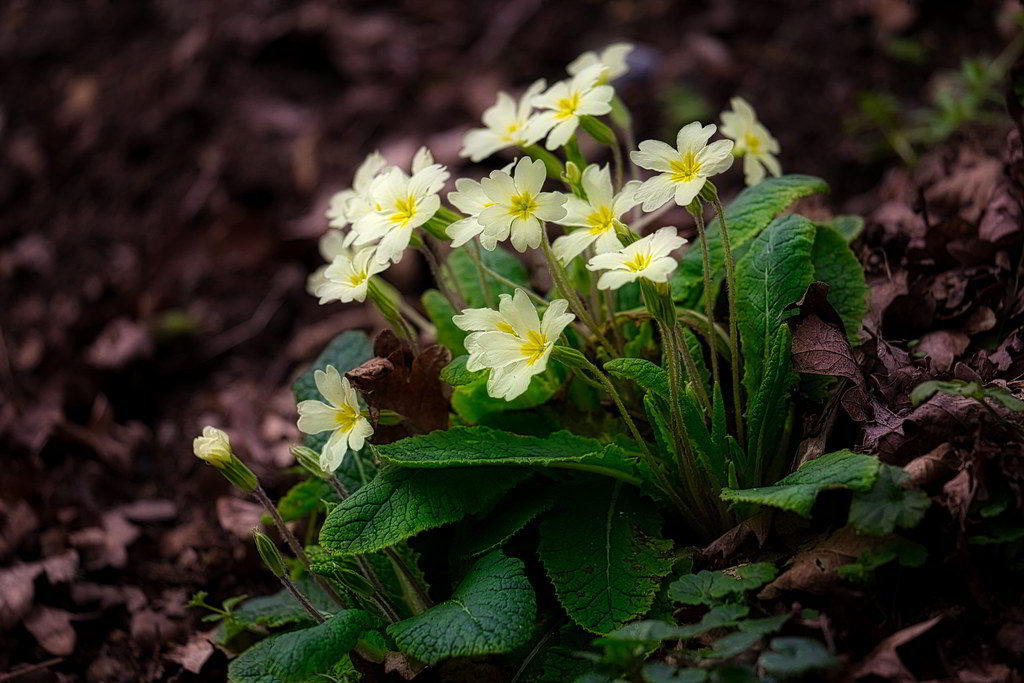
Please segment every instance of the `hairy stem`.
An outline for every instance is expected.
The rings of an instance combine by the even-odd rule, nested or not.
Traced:
[[[707,319],[707,339],[713,339],[714,333],[714,298],[711,294],[712,290],[712,279],[708,244],[702,212],[698,209],[693,215],[697,228],[701,248],[703,277],[705,294],[704,299],[705,315]],[[717,355],[712,350],[711,357],[711,363],[713,386],[720,386],[720,381]]]
[[[739,353],[737,302],[737,290],[735,266],[729,238],[724,209],[716,192],[714,196],[714,205],[719,220],[726,270],[727,293],[729,313],[729,332],[730,350],[732,359],[731,366],[733,399],[736,427],[737,440],[741,447],[745,449],[744,423],[742,417],[743,411],[740,380],[740,369],[741,357]]]

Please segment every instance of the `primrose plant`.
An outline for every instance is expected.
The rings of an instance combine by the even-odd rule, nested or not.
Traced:
[[[487,664],[521,680],[560,680],[587,672],[588,660],[570,654],[644,616],[670,614],[678,581],[690,581],[687,546],[712,540],[766,505],[808,516],[818,491],[831,488],[870,489],[879,472],[876,459],[846,451],[823,454],[795,470],[798,436],[793,397],[799,378],[792,365],[790,319],[812,281],[828,283],[827,301],[854,339],[866,306],[863,274],[849,246],[859,222],[850,216],[819,223],[795,214],[779,216],[795,199],[828,190],[819,178],[781,174],[778,144],[741,97],[713,124],[685,123],[673,141],[644,140],[632,150],[632,117],[611,83],[627,70],[628,44],[617,44],[572,62],[566,81],[532,83],[518,99],[503,92],[465,137],[461,155],[476,163],[504,153],[508,162],[480,178],[455,178],[423,148],[408,168],[391,165],[375,151],[358,168],[351,186],[331,198],[321,250],[328,263],[310,277],[308,288],[322,302],[368,302],[391,327],[372,342],[358,330],[342,333],[294,384],[302,443],[291,449],[306,476],[275,505],[220,431],[209,427],[196,442],[196,453],[259,501],[294,557],[284,559],[266,534],[255,536],[262,558],[285,586],[281,594],[214,609],[223,645],[235,651],[273,631],[232,661],[232,681],[355,679],[376,662],[411,679],[425,667],[449,667],[452,659],[488,655]],[[385,281],[392,264],[421,257],[437,282],[415,308]],[[716,183],[738,156],[748,187],[724,207]],[[658,220],[676,206],[694,223],[694,244]],[[511,248],[547,265],[534,280]],[[739,625],[745,612],[731,604],[728,625]]]

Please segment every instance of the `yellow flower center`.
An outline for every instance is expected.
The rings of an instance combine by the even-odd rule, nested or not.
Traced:
[[[614,229],[614,225],[615,217],[610,207],[602,206],[592,213],[587,218],[587,223],[590,227],[589,232],[595,235],[599,235]]]
[[[417,209],[417,199],[415,195],[410,195],[404,199],[397,199],[395,202],[395,212],[389,217],[390,222],[394,223],[401,227],[405,227],[412,219],[416,215]]]
[[[508,208],[510,215],[521,220],[527,220],[532,217],[537,208],[537,204],[534,196],[528,193],[524,193],[510,197]]]
[[[761,140],[754,134],[748,132],[744,137],[744,144],[748,153],[757,155],[760,151],[761,145]]]
[[[685,153],[681,159],[670,161],[670,167],[672,171],[671,180],[674,183],[688,182],[694,180],[700,171],[701,166],[694,153],[691,151]]]
[[[522,344],[521,349],[521,353],[525,358],[528,365],[533,365],[543,357],[548,346],[548,341],[539,331],[529,330],[527,337],[527,341]]]
[[[653,259],[650,254],[644,253],[638,253],[630,260],[623,264],[628,270],[635,272],[641,272],[650,266]]]
[[[569,97],[561,98],[556,101],[556,119],[561,120],[565,120],[575,116],[581,102],[581,94],[577,91],[572,93]]]
[[[498,331],[504,332],[516,336],[518,336],[514,328],[509,324],[505,322],[499,322],[496,327]]]
[[[364,271],[353,273],[348,279],[348,282],[351,287],[357,287],[368,279],[368,273]]]
[[[352,407],[346,404],[336,410],[334,416],[335,420],[342,432],[346,433],[352,430],[355,426],[360,417],[359,411]]]
[[[506,141],[513,142],[518,141],[519,137],[517,134],[520,130],[522,126],[517,122],[507,124],[502,138]]]

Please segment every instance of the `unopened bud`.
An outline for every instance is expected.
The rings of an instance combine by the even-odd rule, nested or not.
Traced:
[[[612,129],[595,117],[588,115],[580,116],[580,126],[595,140],[601,144],[608,146],[618,145],[616,137]]]
[[[391,296],[391,294],[381,287],[377,278],[371,278],[368,283],[368,295],[381,314],[388,321],[397,320],[399,315],[397,299]]]
[[[566,182],[572,185],[577,185],[581,183],[582,175],[581,170],[575,162],[571,161],[567,162],[565,167],[564,178]]]
[[[313,450],[304,446],[294,445],[289,448],[290,453],[292,454],[298,464],[306,470],[313,476],[326,481],[331,475],[320,467],[319,460],[319,455]]]
[[[228,435],[224,432],[211,426],[205,426],[202,436],[195,438],[193,444],[194,454],[208,464],[214,467],[234,485],[242,491],[251,492],[259,486],[259,481],[255,474],[233,454]]]
[[[624,246],[628,246],[641,238],[626,225],[617,219],[614,222],[614,226],[617,238]]]
[[[268,536],[258,529],[253,528],[252,533],[256,548],[262,560],[266,566],[276,577],[281,578],[285,577],[286,571],[284,561],[276,545]]]
[[[556,345],[552,347],[551,358],[569,367],[580,369],[586,369],[592,365],[581,352],[576,349],[566,346]]]

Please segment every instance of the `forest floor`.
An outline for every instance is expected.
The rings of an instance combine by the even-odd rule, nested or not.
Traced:
[[[872,300],[852,399],[832,408],[834,444],[871,449],[893,464],[916,463],[936,501],[928,528],[944,582],[870,593],[807,580],[808,604],[829,606],[833,642],[851,679],[1003,681],[1024,662],[1024,607],[1019,589],[991,583],[967,544],[966,514],[973,500],[988,500],[992,480],[1005,483],[1019,508],[1024,482],[1024,449],[961,399],[909,406],[906,392],[926,376],[1004,382],[1013,391],[1024,374],[1024,300],[1019,282],[1024,171],[1019,122],[999,115],[923,149],[912,167],[892,152],[863,95],[888,95],[906,111],[920,108],[961,59],[995,53],[1007,40],[1004,3],[950,4],[885,0],[755,3],[719,0],[696,12],[671,1],[554,4],[525,0],[494,5],[446,0],[390,3],[144,1],[116,3],[53,0],[0,4],[0,483],[0,681],[222,680],[227,658],[195,635],[204,627],[186,604],[194,591],[207,590],[213,600],[274,589],[247,539],[259,511],[192,456],[190,440],[206,422],[225,427],[269,489],[284,490],[296,430],[289,381],[337,332],[379,325],[362,307],[320,307],[304,290],[305,277],[320,261],[316,247],[327,199],[374,147],[398,164],[423,143],[455,171],[469,169],[457,156],[462,135],[501,88],[520,88],[539,76],[554,80],[577,53],[623,38],[638,43],[634,69],[621,88],[643,137],[666,138],[692,117],[712,121],[734,93],[749,99],[781,143],[784,169],[824,177],[833,193],[799,207],[806,215],[862,214],[868,226],[854,246],[868,271]],[[426,270],[408,258],[388,275],[411,298],[425,285]]]

